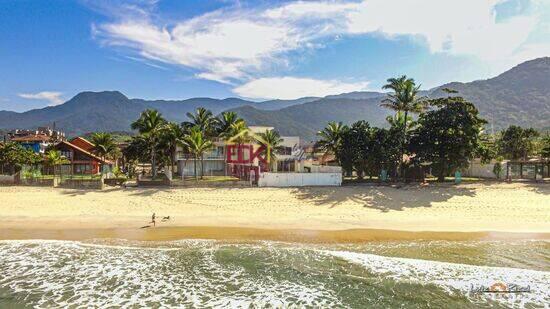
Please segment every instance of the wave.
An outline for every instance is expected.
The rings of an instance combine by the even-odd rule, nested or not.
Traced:
[[[41,240],[24,241],[0,241],[0,308],[4,291],[24,304],[37,307],[89,306],[94,307],[118,306],[161,307],[225,307],[240,308],[247,307],[361,307],[374,304],[384,307],[407,304],[414,296],[420,304],[434,295],[423,295],[423,287],[438,295],[430,302],[438,304],[466,299],[466,306],[494,301],[507,306],[523,307],[531,304],[546,304],[550,302],[550,272],[506,267],[489,267],[409,258],[395,257],[341,250],[338,246],[295,245],[275,242],[237,243],[220,242],[213,240],[188,240],[157,242],[148,242],[117,240],[93,240],[85,242]],[[496,281],[531,286],[532,293],[494,298],[486,295],[481,301],[469,293],[471,285],[490,285]],[[406,284],[413,296],[394,300],[395,286],[387,283]],[[403,246],[388,242],[385,246]]]
[[[550,303],[550,272],[506,267],[497,267],[481,266],[426,260],[383,256],[372,254],[343,251],[337,251],[323,250],[322,253],[343,259],[350,262],[360,264],[372,273],[396,280],[401,281],[405,280],[410,282],[424,284],[434,284],[444,288],[448,293],[453,293],[457,290],[471,297],[475,297],[471,291],[473,287],[488,287],[497,282],[525,287],[530,286],[531,293],[513,294],[482,294],[483,296],[504,304],[524,307],[528,304],[536,304],[541,305]]]

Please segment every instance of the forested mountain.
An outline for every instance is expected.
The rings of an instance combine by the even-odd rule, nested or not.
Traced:
[[[379,106],[385,94],[378,92],[356,92],[332,95],[323,98],[309,97],[292,100],[273,100],[262,102],[254,102],[236,98],[219,99],[205,98],[195,98],[184,100],[154,100],[130,99],[118,91],[106,91],[102,92],[82,92],[63,104],[19,113],[7,111],[0,111],[0,129],[27,128],[35,128],[39,126],[51,126],[55,122],[58,129],[63,130],[69,135],[78,135],[93,131],[128,131],[131,122],[139,116],[140,112],[148,108],[158,109],[168,120],[180,122],[186,119],[186,113],[194,110],[200,106],[210,109],[216,114],[226,110],[235,110],[250,124],[275,126],[283,135],[298,135],[307,140],[314,139],[316,131],[320,129],[329,121],[340,121],[347,123],[363,119],[377,126],[385,125],[385,117],[391,113]],[[478,107],[482,115],[498,130],[513,124],[529,127],[541,128],[550,127],[550,56],[525,62],[494,78],[466,83],[453,82],[424,92],[427,96],[434,97],[448,95],[441,89],[450,88],[459,91],[458,95],[464,96]]]

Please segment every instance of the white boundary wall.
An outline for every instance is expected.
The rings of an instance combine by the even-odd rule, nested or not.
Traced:
[[[277,173],[263,172],[258,181],[258,187],[291,187],[314,186],[340,186],[342,182],[342,173]]]
[[[493,173],[493,169],[496,162],[496,160],[492,160],[491,162],[486,164],[482,164],[479,160],[476,159],[470,163],[469,167],[463,171],[463,175],[462,176],[466,177],[470,177],[489,178],[496,179],[496,175]],[[508,161],[502,161],[502,169],[500,177],[502,179],[506,178],[506,173],[507,165]]]
[[[0,175],[0,183],[9,184],[14,184],[15,182],[15,175]]]

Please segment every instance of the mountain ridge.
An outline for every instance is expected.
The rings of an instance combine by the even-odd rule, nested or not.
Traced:
[[[385,125],[385,117],[391,113],[380,106],[380,101],[386,94],[382,92],[361,91],[318,97],[308,97],[291,100],[274,100],[255,102],[237,98],[214,99],[206,97],[181,100],[147,100],[136,98],[130,99],[119,91],[112,90],[98,92],[84,91],[62,104],[24,112],[0,111],[0,129],[27,128],[31,129],[40,126],[52,126],[54,121],[58,129],[64,130],[68,135],[79,135],[92,131],[130,131],[130,123],[136,119],[142,111],[148,108],[158,109],[168,120],[179,122],[186,120],[186,113],[191,112],[200,106],[210,109],[215,115],[227,110],[237,111],[250,125],[258,124],[274,126],[284,135],[298,135],[307,140],[315,138],[315,132],[320,129],[329,121],[340,121],[347,123],[362,119],[369,121],[373,125],[380,126]],[[513,124],[538,128],[550,127],[550,56],[524,62],[492,78],[464,83],[460,82],[452,82],[424,91],[430,97],[439,97],[449,95],[442,88],[452,88],[459,91],[458,94],[473,102],[480,109],[480,114],[493,124],[495,129],[501,129]]]

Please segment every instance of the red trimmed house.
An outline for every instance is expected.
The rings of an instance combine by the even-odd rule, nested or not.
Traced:
[[[101,167],[105,165],[111,167],[113,166],[113,162],[109,160],[104,160],[91,152],[93,145],[88,141],[79,137],[70,141],[72,142],[63,141],[57,144],[54,148],[59,151],[60,151],[61,155],[68,159],[71,163],[62,166],[63,173],[78,174],[97,174],[101,172]]]

